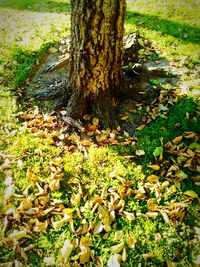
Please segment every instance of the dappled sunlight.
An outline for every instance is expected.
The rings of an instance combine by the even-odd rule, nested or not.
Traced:
[[[195,0],[176,1],[148,0],[127,0],[128,6],[125,25],[126,32],[139,32],[139,36],[134,45],[136,49],[130,51],[129,62],[123,66],[128,68],[135,85],[132,89],[140,92],[122,103],[114,102],[119,120],[116,129],[102,129],[99,118],[88,112],[79,120],[67,117],[66,105],[54,110],[52,103],[64,87],[67,67],[51,69],[51,73],[43,73],[42,70],[53,66],[54,60],[61,58],[68,53],[69,44],[67,40],[57,43],[70,35],[69,0],[21,0],[0,0],[0,38],[2,43],[0,47],[2,70],[0,67],[0,82],[3,87],[0,91],[0,177],[0,200],[1,254],[0,265],[11,266],[107,266],[111,267],[144,266],[191,266],[199,252],[199,203],[200,189],[199,132],[200,118],[198,65],[200,54],[198,41],[199,31],[198,25],[192,16],[197,13]],[[30,85],[35,94],[27,94]],[[186,11],[192,7],[190,18]],[[44,88],[43,97],[38,92]],[[146,91],[142,89],[144,84]]]
[[[140,25],[141,27],[160,32],[165,36],[166,35],[171,35],[176,38],[185,42],[198,43],[200,36],[200,28],[197,26],[191,26],[182,22],[177,22],[170,19],[170,20],[163,19],[156,15],[151,15],[147,13],[143,13],[137,12],[127,11],[126,16],[126,22],[129,24],[133,24]]]
[[[50,0],[46,1],[34,0],[25,0],[21,1],[11,0],[1,0],[0,3],[0,9],[1,7],[3,8],[10,7],[16,10],[25,10],[37,12],[46,12],[65,13],[69,13],[70,6],[69,5],[69,0]]]
[[[153,16],[151,15],[160,17],[158,18],[170,19],[171,21],[178,22],[187,23],[187,24],[199,27],[200,23],[199,8],[199,2],[196,0],[190,0],[178,1],[170,0],[166,1],[160,0],[154,1],[154,2],[150,0],[137,0],[133,1],[131,0],[127,0],[127,10],[130,11],[136,11],[140,13],[144,13]]]
[[[0,26],[1,31],[0,33],[0,37],[5,46],[0,48],[3,56],[3,61],[8,57],[9,53],[12,54],[14,48],[19,48],[31,50],[36,50],[40,48],[43,44],[52,41],[57,41],[67,36],[70,25],[70,19],[69,15],[65,14],[49,13],[46,12],[44,13],[28,11],[20,11],[15,9],[9,8],[2,8],[1,20],[2,22]]]

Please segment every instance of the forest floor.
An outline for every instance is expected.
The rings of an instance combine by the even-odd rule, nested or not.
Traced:
[[[125,28],[127,33],[139,32],[138,49],[131,60],[123,67],[127,78],[130,82],[130,99],[118,102],[119,123],[118,129],[101,129],[98,119],[86,113],[82,121],[84,132],[68,132],[66,125],[59,117],[66,114],[64,107],[56,112],[48,110],[52,103],[28,97],[30,92],[59,87],[65,78],[66,65],[47,74],[42,72],[48,65],[53,63],[66,52],[62,40],[69,38],[69,1],[48,1],[24,0],[19,3],[9,0],[0,2],[1,15],[0,36],[1,40],[0,91],[0,203],[1,207],[0,220],[1,229],[0,258],[0,266],[169,266],[194,266],[198,266],[200,223],[199,216],[200,154],[199,131],[200,119],[199,90],[200,28],[200,21],[198,1],[193,0],[175,1],[127,1],[127,8]],[[144,67],[140,73],[134,73],[134,66],[138,63]]]

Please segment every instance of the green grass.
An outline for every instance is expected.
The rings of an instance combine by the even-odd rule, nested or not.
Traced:
[[[39,63],[42,54],[49,46],[69,35],[69,1],[25,1],[1,0],[0,5],[2,23],[0,27],[1,77],[4,81],[4,86],[0,91],[0,168],[0,203],[2,215],[10,209],[15,210],[6,216],[9,223],[0,236],[3,243],[0,247],[1,263],[17,260],[14,264],[20,263],[24,266],[45,266],[44,257],[55,259],[56,265],[63,264],[62,251],[65,240],[72,242],[74,247],[69,262],[73,267],[77,265],[84,250],[81,243],[86,236],[92,244],[90,262],[84,266],[93,266],[101,259],[106,266],[111,255],[113,247],[124,242],[124,250],[117,252],[122,259],[126,251],[127,259],[120,266],[166,266],[166,262],[180,266],[191,266],[199,247],[194,228],[199,226],[199,198],[186,196],[184,192],[192,191],[194,196],[200,193],[199,187],[191,177],[199,175],[196,167],[199,163],[197,157],[199,141],[196,137],[199,133],[199,103],[191,94],[165,100],[157,117],[142,130],[138,131],[136,144],[100,147],[90,146],[87,158],[79,151],[70,152],[58,146],[48,137],[42,138],[31,132],[30,121],[22,121],[17,114],[26,108],[21,100],[19,104],[15,95],[31,74],[35,64]],[[125,26],[127,32],[139,31],[156,46],[156,53],[151,55],[151,59],[157,59],[163,55],[179,66],[181,56],[187,56],[187,66],[192,70],[198,67],[199,55],[199,26],[200,22],[198,2],[193,0],[175,1],[137,1],[128,1]],[[178,136],[183,136],[183,140],[173,148],[180,154],[175,155],[168,153],[165,144]],[[10,186],[4,182],[6,177],[12,177],[15,193],[22,196],[11,196],[5,202],[5,192]],[[24,231],[30,230],[31,239],[25,238],[14,240],[10,235],[14,229]],[[181,149],[185,153],[190,149],[195,152],[194,166],[185,166],[185,159]],[[170,218],[170,213],[176,205],[185,204],[184,210],[179,210],[177,221]],[[146,178],[150,175],[157,175],[160,181],[149,184]],[[154,156],[157,147],[163,147],[163,159]],[[183,79],[189,84],[194,77],[186,74]],[[174,165],[179,167],[170,175],[169,168]],[[159,165],[159,170],[150,169],[149,164]],[[180,172],[188,177],[180,181],[176,179],[180,176]],[[136,156],[137,149],[145,152],[144,156]],[[186,138],[186,132],[194,132],[194,137]],[[37,223],[36,218],[41,223],[39,232],[35,230]],[[71,218],[66,222],[62,222],[65,213]],[[148,116],[148,112],[144,108],[138,112]],[[54,208],[53,213],[42,213],[49,208]],[[158,80],[151,79],[151,85],[157,85]],[[1,227],[4,228],[7,220],[1,221]],[[153,206],[159,208],[155,212],[151,210]],[[26,249],[30,245],[35,245],[34,249]],[[47,229],[42,225],[47,221]],[[94,235],[95,229],[101,231]],[[182,212],[186,213],[181,221]],[[38,119],[42,124],[42,116]],[[95,210],[95,203],[99,203]],[[122,136],[121,141],[127,138]],[[45,131],[49,131],[48,125]],[[31,213],[34,209],[37,213]]]
[[[179,1],[170,1],[164,2],[159,0],[155,2],[148,0],[144,1],[128,1],[128,11],[126,15],[126,31],[128,32],[138,30],[144,33],[147,38],[151,40],[156,47],[160,49],[161,53],[164,53],[166,57],[174,60],[178,58],[179,61],[182,56],[187,56],[191,65],[198,65],[200,57],[200,48],[199,44],[200,38],[200,18],[199,13],[200,9],[197,0],[189,1],[190,0]]]

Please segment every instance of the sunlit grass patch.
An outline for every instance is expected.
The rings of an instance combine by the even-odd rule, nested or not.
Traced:
[[[8,61],[16,48],[20,48],[26,50],[34,51],[40,49],[44,43],[53,42],[60,40],[68,35],[69,26],[69,22],[70,18],[67,12],[62,14],[52,13],[44,13],[28,11],[21,11],[10,8],[1,9],[1,20],[2,22],[0,30],[0,36],[1,40],[4,45],[0,47],[2,55],[2,61],[4,62]]]
[[[161,50],[162,53],[171,60],[175,60],[179,61],[182,56],[187,56],[191,67],[198,64],[200,56],[200,49],[199,45],[200,33],[199,25],[200,21],[199,11],[199,7],[196,1],[168,1],[164,3],[161,1],[152,2],[154,1],[146,0],[148,1],[134,1],[134,3],[128,0],[128,11],[126,15],[126,28],[127,32],[136,30],[144,33],[147,38],[151,40],[154,45]]]

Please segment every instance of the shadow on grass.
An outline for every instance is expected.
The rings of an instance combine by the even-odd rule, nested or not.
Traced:
[[[163,19],[157,16],[141,13],[129,11],[127,11],[126,14],[126,23],[134,25],[140,26],[147,29],[156,31],[161,33],[164,35],[170,35],[178,39],[187,43],[196,43],[196,44],[200,42],[200,28],[192,26],[182,23]]]
[[[66,2],[62,2],[57,0],[42,0],[44,1],[36,0],[25,0],[21,1],[11,0],[1,0],[0,3],[0,8],[10,8],[20,10],[25,10],[37,12],[48,12],[65,13],[69,13],[70,9],[70,4],[65,1]]]

